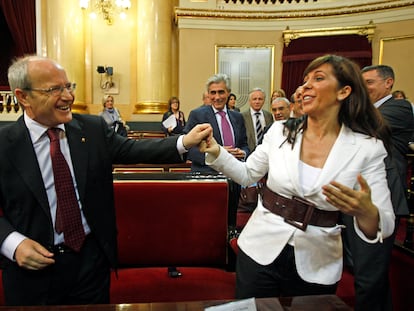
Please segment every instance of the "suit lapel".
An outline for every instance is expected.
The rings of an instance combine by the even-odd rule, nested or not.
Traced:
[[[18,121],[9,129],[8,139],[9,147],[5,146],[5,148],[9,148],[10,152],[7,154],[10,164],[15,167],[16,173],[21,177],[23,182],[32,193],[44,211],[50,216],[50,211],[49,204],[43,181],[43,180],[37,159],[29,133],[25,125],[23,117],[20,117]]]
[[[208,110],[207,118],[207,122],[212,126],[213,130],[213,135],[217,142],[221,145],[223,145],[223,143],[219,126],[218,125],[214,110],[212,110],[214,109],[210,106]]]
[[[342,125],[341,130],[338,137],[335,142],[329,154],[326,162],[319,177],[316,182],[312,190],[306,195],[311,195],[319,192],[322,186],[329,183],[333,178],[333,176],[338,176],[340,172],[344,170],[348,165],[349,161],[353,161],[352,160],[355,154],[359,149],[360,145],[356,143],[355,135],[350,129]]]
[[[69,146],[70,150],[72,163],[77,184],[77,189],[80,196],[81,200],[85,197],[86,180],[87,174],[88,160],[88,140],[82,128],[82,124],[76,119],[73,119],[69,124],[65,124],[65,128]]]
[[[244,118],[246,131],[246,134],[249,141],[254,141],[255,143],[256,137],[254,136],[255,130],[253,125],[253,121],[251,116],[250,109],[246,112],[246,117]]]
[[[297,139],[292,151],[292,147],[288,142],[283,143],[282,147],[283,157],[286,169],[290,179],[291,180],[296,193],[300,193],[303,196],[299,178],[299,166],[298,164],[300,160],[300,153],[302,142],[303,135],[301,133],[297,135]],[[280,142],[275,142],[278,147],[286,139],[283,135]]]
[[[233,131],[234,138],[234,142],[235,146],[239,145],[239,138],[237,134],[241,131],[239,130],[240,126],[237,121],[237,120],[234,115],[234,112],[230,110],[227,110],[227,111],[230,121]]]

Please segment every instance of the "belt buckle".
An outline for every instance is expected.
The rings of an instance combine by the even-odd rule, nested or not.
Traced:
[[[292,200],[293,200],[306,206],[306,210],[303,221],[302,223],[292,220],[286,219],[285,217],[284,221],[289,224],[303,231],[306,231],[306,229],[311,219],[315,206],[314,204],[302,198],[293,195]]]

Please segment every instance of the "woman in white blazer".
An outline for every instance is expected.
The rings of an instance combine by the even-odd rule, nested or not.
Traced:
[[[237,161],[211,138],[200,145],[201,152],[206,152],[206,163],[242,185],[250,185],[268,174],[267,183],[257,207],[238,239],[239,250],[236,269],[237,281],[236,298],[290,296],[320,294],[334,294],[342,271],[342,251],[341,230],[345,227],[337,223],[339,211],[354,216],[354,226],[360,238],[369,243],[381,243],[384,238],[390,236],[394,228],[394,216],[387,184],[384,162],[389,144],[389,132],[381,117],[371,103],[357,65],[345,57],[326,55],[311,62],[304,73],[302,108],[306,117],[275,122],[265,136],[263,141],[245,162]]]

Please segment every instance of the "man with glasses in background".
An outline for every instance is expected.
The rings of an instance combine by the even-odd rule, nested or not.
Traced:
[[[271,108],[274,120],[274,121],[287,120],[290,116],[290,103],[288,99],[284,97],[278,97],[273,100],[271,104]]]

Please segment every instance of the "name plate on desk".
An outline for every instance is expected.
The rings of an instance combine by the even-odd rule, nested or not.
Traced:
[[[256,307],[255,298],[250,298],[248,299],[240,300],[232,302],[227,303],[220,305],[208,307],[203,310],[208,311],[257,311]]]

